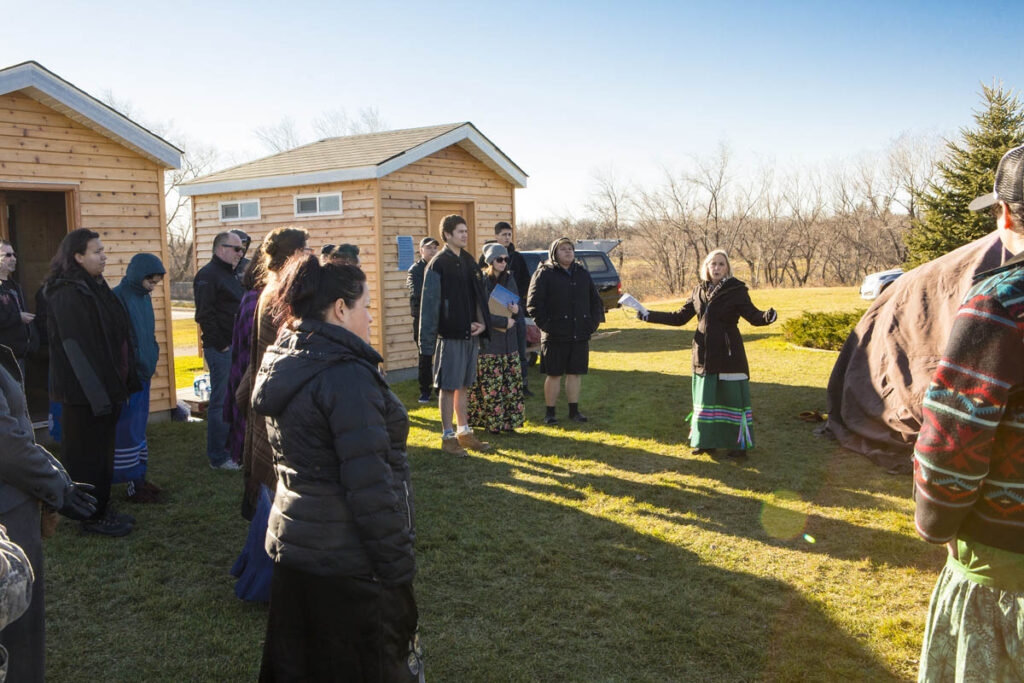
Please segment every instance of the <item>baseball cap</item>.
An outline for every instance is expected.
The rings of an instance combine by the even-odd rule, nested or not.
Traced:
[[[1019,146],[1008,151],[1001,159],[997,167],[993,192],[981,196],[973,200],[968,206],[969,210],[978,211],[991,207],[999,201],[1010,202],[1024,202],[1024,146]]]
[[[439,245],[438,240],[432,237],[428,236],[420,240],[419,246],[422,247],[432,244]]]

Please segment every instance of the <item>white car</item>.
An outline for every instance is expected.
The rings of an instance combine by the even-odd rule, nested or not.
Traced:
[[[860,288],[860,297],[867,300],[876,299],[889,285],[903,274],[903,270],[899,267],[894,269],[870,274],[865,277]]]

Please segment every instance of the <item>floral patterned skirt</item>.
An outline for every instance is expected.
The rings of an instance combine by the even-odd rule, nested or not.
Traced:
[[[469,398],[469,420],[471,426],[495,430],[509,430],[521,427],[524,422],[524,404],[522,374],[518,353],[497,355],[480,355],[478,359],[478,369],[477,380],[471,390]]]

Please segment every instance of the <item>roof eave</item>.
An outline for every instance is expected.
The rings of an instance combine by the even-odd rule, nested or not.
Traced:
[[[178,192],[184,196],[198,196],[288,187],[372,179],[377,178],[377,166],[365,166],[355,168],[331,170],[300,174],[271,176],[232,180],[185,184],[178,187]]]
[[[114,140],[150,160],[166,168],[180,168],[182,151],[94,98],[35,62],[26,62],[0,71],[0,95],[23,90],[34,99]]]

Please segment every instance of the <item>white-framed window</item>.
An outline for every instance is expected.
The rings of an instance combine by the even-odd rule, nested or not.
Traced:
[[[332,193],[305,195],[298,195],[294,197],[294,211],[296,217],[307,216],[338,215],[342,214],[342,197],[341,192]]]
[[[259,199],[243,200],[219,202],[219,210],[221,222],[226,222],[252,220],[257,220],[261,217]]]

